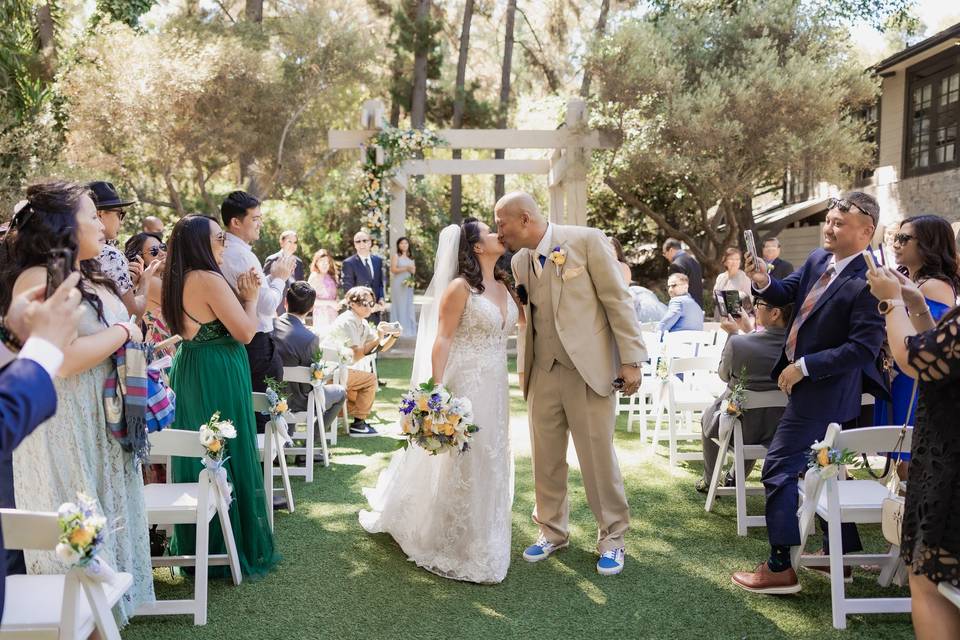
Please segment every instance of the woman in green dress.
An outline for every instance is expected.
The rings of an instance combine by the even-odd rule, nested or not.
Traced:
[[[175,428],[196,430],[216,412],[236,425],[237,437],[227,442],[228,461],[224,465],[233,488],[233,502],[230,507],[230,517],[243,575],[253,577],[266,574],[279,560],[266,510],[262,468],[258,451],[248,359],[243,345],[253,337],[257,324],[256,303],[260,280],[254,273],[242,274],[238,280],[238,292],[234,292],[219,270],[226,236],[214,219],[190,214],[177,223],[170,238],[163,282],[162,311],[172,331],[184,339],[175,356],[170,374],[170,383],[177,395]],[[195,527],[177,525],[170,552],[179,555],[194,554]],[[173,477],[176,482],[195,481],[202,467],[199,459],[174,458]],[[225,547],[219,524],[215,522],[210,527],[211,553],[224,553]],[[227,568],[219,568],[218,575],[227,575]]]

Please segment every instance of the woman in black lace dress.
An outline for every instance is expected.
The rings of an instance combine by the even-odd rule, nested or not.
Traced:
[[[919,380],[916,424],[912,444],[912,456],[902,530],[901,555],[909,567],[913,622],[918,639],[960,638],[960,610],[937,591],[937,583],[946,582],[960,589],[960,429],[956,420],[960,412],[960,308],[951,309],[936,325],[932,320],[922,293],[909,279],[886,268],[869,277],[872,294],[885,303],[887,336],[895,361],[906,374]]]

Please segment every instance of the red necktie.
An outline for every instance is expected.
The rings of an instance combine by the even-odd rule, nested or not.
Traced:
[[[836,268],[830,265],[808,293],[792,325],[785,343],[785,352],[789,361],[793,362],[795,354],[797,340],[800,327],[810,314],[818,301],[828,287],[835,269]]]

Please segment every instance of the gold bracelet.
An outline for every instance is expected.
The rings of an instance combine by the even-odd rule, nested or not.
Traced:
[[[925,315],[929,315],[930,313],[929,307],[925,304],[923,310],[917,313],[913,313],[908,310],[908,316],[913,318],[917,318],[921,317]]]

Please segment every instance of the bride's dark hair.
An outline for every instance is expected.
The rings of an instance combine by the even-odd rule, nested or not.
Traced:
[[[474,246],[481,240],[479,222],[476,218],[468,217],[461,224],[461,228],[458,258],[458,275],[464,278],[472,289],[480,293],[484,293],[483,276],[479,261],[473,250]],[[495,279],[503,283],[511,293],[513,289],[506,272],[499,268],[495,268],[494,273]]]

